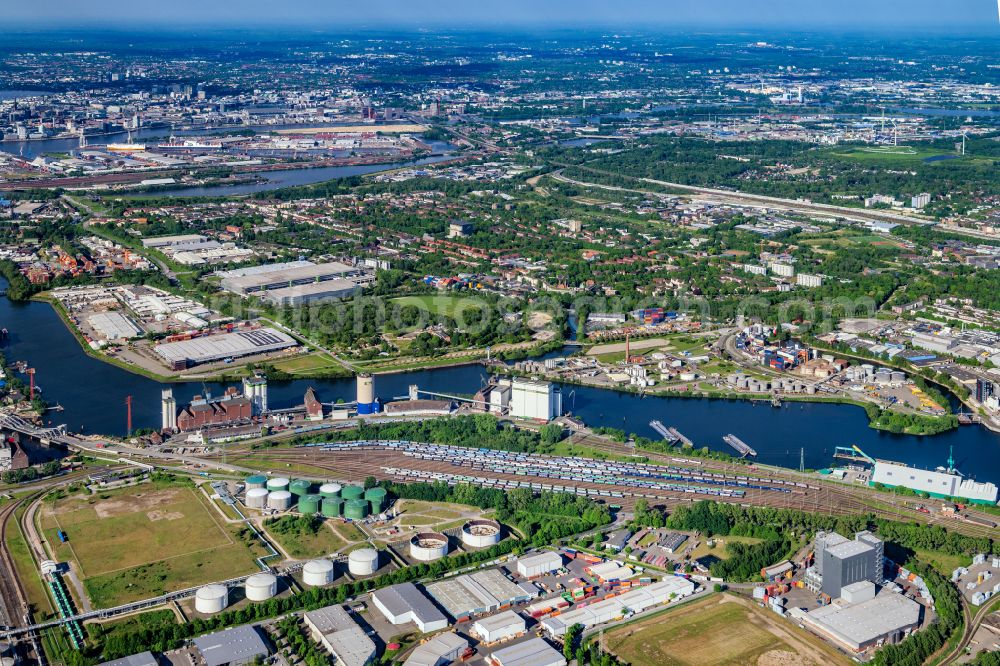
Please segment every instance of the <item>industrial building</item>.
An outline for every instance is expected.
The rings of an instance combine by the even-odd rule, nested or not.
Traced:
[[[133,320],[117,311],[97,313],[89,316],[87,320],[89,325],[106,340],[111,341],[126,340],[143,335],[143,331]]]
[[[159,666],[155,657],[150,651],[140,653],[99,664],[98,666]]]
[[[395,625],[413,622],[420,631],[424,633],[434,632],[447,627],[449,623],[447,619],[434,605],[413,583],[402,583],[378,590],[372,593],[372,602],[379,609],[389,622]]]
[[[489,662],[496,666],[565,666],[567,662],[562,654],[541,638],[535,638],[495,651],[489,657]]]
[[[560,569],[563,565],[563,561],[562,557],[559,553],[551,551],[547,551],[535,555],[518,559],[517,564],[517,571],[519,575],[527,578],[531,578],[547,574]]]
[[[142,240],[142,243],[145,248],[160,248],[185,245],[186,244],[199,243],[208,240],[205,236],[198,234],[183,234],[181,235],[174,235],[150,237]]]
[[[277,351],[297,346],[297,342],[287,334],[269,327],[218,334],[159,344],[154,347],[154,351],[173,369],[178,370],[194,365]]]
[[[213,399],[209,396],[194,396],[191,403],[180,411],[171,423],[168,412],[173,401],[173,395],[162,395],[164,421],[163,426],[164,430],[178,429],[182,431],[196,430],[208,426],[247,421],[252,417],[252,401],[241,395],[234,387],[230,387],[220,399]]]
[[[968,479],[953,471],[934,471],[917,469],[899,463],[877,460],[874,466],[869,485],[881,484],[890,488],[900,486],[919,492],[925,492],[935,498],[963,498],[973,503],[984,504],[995,504],[998,499],[998,488],[995,484]]]
[[[562,415],[562,396],[561,389],[556,385],[550,382],[518,378],[513,378],[511,388],[509,413],[511,417],[548,421]]]
[[[458,661],[462,655],[469,647],[468,641],[457,634],[448,632],[441,634],[415,648],[402,666],[444,666]]]
[[[253,662],[257,658],[263,659],[269,657],[270,651],[256,628],[251,625],[242,625],[193,639],[194,644],[204,660],[206,666],[239,666]]]
[[[366,633],[350,616],[342,606],[334,605],[305,613],[303,617],[305,624],[310,630],[313,639],[320,644],[334,657],[337,664],[344,666],[364,666],[372,661],[376,655],[376,645]]]
[[[513,611],[507,610],[492,616],[477,620],[473,627],[474,633],[485,643],[489,644],[511,639],[522,634],[526,631],[526,622],[522,617]]]
[[[375,274],[364,266],[353,266],[337,262],[314,264],[310,262],[292,262],[259,267],[252,271],[228,271],[224,273],[220,284],[223,289],[241,296],[258,296],[277,305],[299,305],[326,298],[341,298],[352,295],[363,287],[374,283]]]
[[[692,595],[695,591],[695,583],[683,577],[671,577],[644,587],[635,588],[626,593],[565,612],[559,615],[542,620],[542,626],[551,636],[562,637],[568,628],[576,624],[581,624],[587,629],[623,616],[628,612],[638,613],[655,606]]]
[[[243,396],[250,400],[252,412],[254,416],[260,415],[269,411],[268,404],[267,379],[264,374],[257,372],[251,377],[245,377],[242,382],[243,386]]]
[[[461,620],[474,616],[492,612],[511,605],[532,599],[538,595],[538,589],[532,584],[527,582],[524,586],[513,583],[497,569],[487,569],[481,571],[435,582],[426,586],[428,594],[456,620]]]
[[[614,560],[610,560],[589,566],[586,570],[592,575],[596,577],[603,583],[626,580],[633,578],[636,574],[634,570]]]
[[[808,612],[793,608],[789,614],[820,635],[846,650],[856,653],[888,643],[897,643],[919,626],[922,606],[903,595],[884,588],[878,595],[874,595],[874,586],[869,581],[847,591],[850,598],[866,599],[853,602],[847,597]]]
[[[869,531],[858,532],[853,541],[835,532],[819,532],[815,535],[814,542],[815,564],[807,569],[805,576],[805,584],[814,591],[823,593],[834,599],[841,597],[843,589],[861,581],[867,581],[873,584],[883,583],[884,553],[884,545],[881,539]]]

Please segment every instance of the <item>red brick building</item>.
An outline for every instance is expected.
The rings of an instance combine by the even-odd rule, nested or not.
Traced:
[[[250,420],[252,415],[252,404],[249,398],[242,396],[236,388],[230,387],[222,398],[216,400],[195,396],[191,403],[180,411],[177,417],[177,426],[182,431],[197,430],[207,426],[236,423]]]

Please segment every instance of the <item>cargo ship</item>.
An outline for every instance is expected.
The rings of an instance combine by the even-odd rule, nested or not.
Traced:
[[[668,428],[668,432],[676,438],[683,446],[688,447],[693,447],[693,442],[687,437],[681,433],[674,427]]]
[[[222,150],[223,144],[219,141],[178,140],[171,138],[168,142],[157,144],[157,150]]]
[[[739,453],[740,453],[742,457],[751,456],[756,457],[757,453],[755,450],[739,438],[732,434],[728,434],[723,437],[724,441]]]
[[[105,145],[105,149],[107,152],[118,153],[129,153],[142,152],[146,151],[146,144],[139,144],[128,142],[130,143],[113,143]]]
[[[649,426],[666,440],[670,444],[675,444],[679,439],[672,433],[658,420],[649,421]]]

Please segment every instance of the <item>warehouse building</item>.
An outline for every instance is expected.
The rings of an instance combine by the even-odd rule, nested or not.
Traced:
[[[413,583],[402,583],[378,590],[372,593],[372,602],[382,613],[391,624],[398,625],[413,622],[419,630],[424,633],[434,632],[447,627],[449,623],[447,619],[441,612]]]
[[[155,345],[154,350],[171,368],[180,369],[193,365],[277,351],[297,346],[297,342],[287,334],[269,327],[241,331],[201,337]]]
[[[131,339],[142,335],[143,331],[133,320],[118,312],[103,312],[90,315],[87,320],[90,326],[105,339],[110,341]]]
[[[566,612],[554,617],[545,618],[542,622],[543,627],[552,637],[562,637],[568,628],[576,624],[581,624],[587,629],[623,616],[626,612],[639,613],[658,605],[689,596],[695,592],[695,584],[684,577],[672,577],[647,586],[633,589],[626,593]]]
[[[271,653],[257,629],[251,625],[242,625],[196,638],[192,641],[205,662],[205,666],[240,666],[253,662],[256,658],[265,659]]]
[[[473,627],[474,633],[485,643],[489,644],[507,640],[523,634],[526,630],[526,621],[514,611],[508,610],[495,615],[477,620]]]
[[[610,560],[587,567],[587,571],[592,575],[596,577],[603,583],[627,580],[632,578],[636,575],[634,570],[614,560]]]
[[[174,235],[150,237],[142,240],[142,243],[145,248],[161,248],[179,246],[195,243],[201,243],[208,240],[205,236],[198,234],[183,234],[181,235]]]
[[[844,649],[857,653],[889,643],[896,643],[902,640],[920,625],[921,606],[903,595],[884,589],[878,595],[858,603],[852,603],[845,598],[809,612],[794,609],[789,613],[812,630]],[[850,595],[855,595],[852,587]]]
[[[102,663],[98,666],[159,666],[155,657],[151,652],[148,651]]]
[[[320,644],[334,657],[337,664],[344,666],[365,666],[373,661],[376,655],[376,645],[366,633],[350,616],[342,606],[334,605],[305,613],[304,622],[310,630],[313,639]]]
[[[405,661],[403,666],[443,666],[459,661],[460,657],[469,647],[468,641],[457,634],[448,632],[438,635],[414,649],[409,658]]]
[[[933,497],[942,498],[958,497],[967,499],[973,503],[996,504],[998,497],[998,487],[991,483],[980,483],[953,472],[923,470],[896,463],[877,460],[874,466],[869,485],[881,484],[890,488],[901,486],[920,492],[926,492]]]
[[[567,663],[562,654],[541,638],[536,638],[492,652],[488,661],[495,666],[563,666]]]
[[[241,296],[259,296],[266,299],[275,298],[280,301],[295,301],[299,303],[330,297],[335,294],[373,284],[375,279],[374,273],[364,266],[353,266],[337,262],[318,264],[294,262],[257,268],[253,271],[229,271],[224,273],[220,284],[223,289]],[[276,291],[277,295],[266,293]],[[304,287],[308,289],[295,289]]]
[[[527,601],[537,596],[538,591],[533,584],[527,583],[523,586],[513,583],[497,569],[488,569],[473,573],[439,581],[427,586],[428,594],[456,620],[463,620],[473,616],[492,612],[520,602]]]
[[[563,561],[562,557],[558,552],[547,551],[530,557],[520,558],[517,562],[517,571],[519,575],[528,578],[532,578],[547,574],[559,570],[563,565]]]
[[[353,280],[345,279],[332,279],[326,281],[267,290],[256,294],[263,300],[275,306],[297,306],[325,299],[348,298],[355,296],[361,291],[361,286]]]

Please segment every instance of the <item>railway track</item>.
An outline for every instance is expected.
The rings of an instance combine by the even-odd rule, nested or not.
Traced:
[[[24,503],[24,499],[12,501],[0,511],[0,599],[2,599],[2,608],[0,614],[3,624],[7,626],[15,626],[23,622],[28,611],[25,594],[18,578],[15,574],[16,570],[13,559],[8,548],[8,527],[18,508]]]

